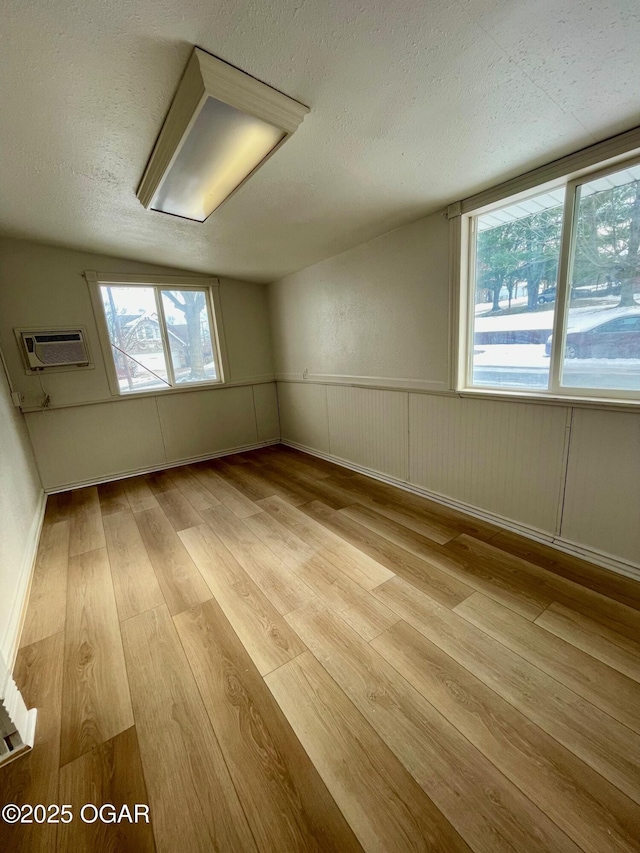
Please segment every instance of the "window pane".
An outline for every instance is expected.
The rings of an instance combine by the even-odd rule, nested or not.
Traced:
[[[581,185],[578,189],[570,305],[563,351],[562,384],[566,387],[627,390],[640,390],[640,166],[635,166]]]
[[[119,385],[122,393],[137,392],[170,387],[167,372],[153,287],[136,287],[100,286]]]
[[[214,356],[205,291],[187,290],[162,291],[163,308],[167,325],[167,333],[176,383],[183,384],[214,381],[218,379]]]
[[[564,188],[518,202],[476,217],[477,240],[476,244],[475,291],[473,325],[472,384],[478,386],[506,387],[534,390],[547,389],[549,378],[549,349],[547,344],[553,328],[564,197]]]

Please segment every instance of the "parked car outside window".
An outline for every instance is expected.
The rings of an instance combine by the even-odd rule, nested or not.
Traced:
[[[553,302],[555,302],[556,298],[556,286],[545,289],[537,298],[538,304],[543,304]]]
[[[612,359],[622,358],[631,359],[640,359],[640,310],[611,318],[603,319],[601,312],[596,320],[584,318],[579,324],[567,329],[564,358],[573,359],[585,359],[589,358]],[[552,343],[552,334],[546,341],[545,354],[550,356]]]

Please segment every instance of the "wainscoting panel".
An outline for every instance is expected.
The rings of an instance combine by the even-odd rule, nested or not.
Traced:
[[[179,394],[167,395],[157,398],[160,422],[166,450],[167,461],[171,463],[220,451],[257,443],[258,439],[252,389],[250,385]]]
[[[250,385],[203,389],[191,392],[59,408],[24,414],[44,489],[49,492],[102,482],[201,458],[207,458],[279,439],[278,407],[274,382],[254,386]]]
[[[280,439],[280,429],[278,409],[278,402],[275,382],[259,384],[253,386],[254,401],[258,439],[260,442]]]
[[[59,489],[89,480],[107,479],[119,473],[160,466],[166,461],[155,399],[138,398],[130,400],[56,409],[34,413],[27,413],[25,417],[44,490]],[[182,399],[190,394],[175,395]]]
[[[334,385],[326,386],[331,453],[335,456],[406,481],[408,477],[408,396],[406,392],[399,392]]]
[[[603,552],[625,558],[636,564],[640,562],[640,414],[583,409],[575,409],[573,416],[561,536],[564,540],[593,547]]]
[[[513,520],[545,533],[556,534],[563,484],[569,410],[563,407],[417,394],[410,394],[410,481],[429,490]]]
[[[307,383],[286,382],[278,384],[278,391],[281,433],[283,438],[326,453],[330,453],[326,386]]]

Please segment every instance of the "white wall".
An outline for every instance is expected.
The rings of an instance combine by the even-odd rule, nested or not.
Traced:
[[[350,376],[410,380],[415,385],[446,389],[448,380],[448,220],[437,214],[404,227],[285,278],[270,287],[269,292],[277,372],[301,376],[306,369],[310,376],[346,377]]]
[[[207,456],[279,438],[279,428],[265,285],[225,279],[220,280],[220,298],[229,365],[227,381],[241,386],[191,390],[176,394],[131,399],[111,397],[84,270],[138,274],[184,274],[184,270],[177,270],[23,241],[0,239],[0,338],[14,386],[23,393],[25,406],[39,406],[43,396],[40,380],[52,400],[50,410],[26,413],[26,421],[44,487],[53,490]],[[40,378],[25,374],[13,328],[74,325],[85,325],[95,369],[53,373]]]
[[[446,218],[438,213],[273,283],[269,289],[283,439],[374,471],[483,512],[535,535],[587,550],[602,563],[640,564],[640,414],[537,403],[463,398],[449,391],[449,228]]]
[[[10,671],[17,644],[22,606],[26,593],[30,571],[35,553],[44,504],[44,496],[23,417],[13,405],[5,373],[0,364],[0,655]],[[2,663],[0,659],[0,677],[2,673]]]

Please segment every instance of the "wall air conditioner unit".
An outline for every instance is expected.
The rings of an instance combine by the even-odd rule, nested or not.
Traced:
[[[61,370],[73,368],[92,367],[90,359],[85,330],[79,327],[65,328],[31,329],[14,329],[23,357],[27,373],[31,373],[54,368]]]

